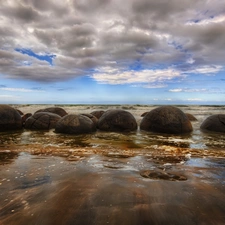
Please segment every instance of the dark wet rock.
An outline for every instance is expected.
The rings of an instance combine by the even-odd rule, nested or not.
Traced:
[[[86,116],[83,115],[69,114],[60,119],[56,125],[55,129],[56,133],[75,134],[80,134],[91,133],[96,131],[96,126],[91,119]]]
[[[4,151],[5,150],[1,151],[0,149],[0,165],[8,164],[14,161],[12,160],[16,158],[17,158],[17,157],[19,154],[20,153],[6,150]]]
[[[21,110],[17,109],[16,109],[21,116],[24,114]]]
[[[192,121],[197,121],[197,118],[191,114],[189,113],[185,113],[189,120]]]
[[[0,131],[17,130],[22,128],[22,119],[20,114],[17,110],[10,106],[6,105],[0,105]]]
[[[102,110],[97,110],[90,113],[93,115],[98,119],[106,112]]]
[[[96,126],[97,126],[98,119],[94,116],[94,115],[86,113],[82,113],[84,114],[80,114],[86,116],[91,119]]]
[[[152,179],[168,180],[171,181],[184,181],[188,179],[185,176],[176,174],[168,173],[164,171],[144,170],[146,171],[142,171],[140,174],[142,177]]]
[[[63,108],[59,107],[48,107],[50,108],[41,109],[35,112],[35,113],[42,112],[48,112],[56,114],[62,117],[66,115],[67,115],[67,113]]]
[[[225,114],[216,114],[211,116],[210,116],[204,120],[200,127],[201,130],[206,131],[221,132],[225,133]]]
[[[45,112],[38,112],[28,118],[25,122],[24,126],[26,129],[37,130],[46,130],[50,129],[55,128],[56,123],[62,118],[58,115],[53,113]]]
[[[141,117],[143,117],[149,112],[143,112],[145,113],[141,114]]]
[[[133,115],[129,112],[124,110],[116,109],[114,110],[109,110],[104,113],[100,118],[98,122],[98,127],[100,130],[109,131],[123,132],[124,131],[133,131],[137,129],[137,123]]]
[[[31,113],[27,113],[23,115],[22,116],[22,124],[24,125],[26,120],[33,115]]]
[[[140,124],[140,129],[142,130],[156,132],[161,133],[176,134],[187,133],[192,131],[193,129],[190,121],[183,111],[182,112],[179,108],[172,106],[160,106],[162,107],[155,108],[145,115]]]

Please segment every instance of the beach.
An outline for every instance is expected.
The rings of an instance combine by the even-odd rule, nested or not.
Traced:
[[[197,224],[225,224],[225,195],[224,191],[225,181],[225,135],[221,133],[203,133],[199,128],[201,124],[208,116],[224,112],[225,106],[178,106],[183,112],[193,114],[198,120],[192,123],[193,132],[189,134],[177,135],[159,134],[137,130],[133,132],[125,133],[108,132],[98,131],[92,134],[80,135],[55,134],[54,130],[46,131],[34,131],[26,130],[11,132],[1,133],[0,144],[0,224],[6,225],[39,224],[43,225],[60,224],[125,224],[183,224],[187,225]],[[95,110],[122,109],[129,111],[133,114],[139,125],[142,118],[141,114],[158,106],[138,105],[60,105],[69,113],[89,113]],[[37,110],[49,106],[37,105],[16,105],[15,107],[25,113],[33,113]]]

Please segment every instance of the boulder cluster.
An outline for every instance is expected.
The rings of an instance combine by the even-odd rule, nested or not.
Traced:
[[[138,126],[136,119],[130,112],[120,109],[112,109],[105,111],[100,110],[91,112],[90,114],[68,114],[63,108],[57,107],[52,107],[38,110],[33,115],[30,113],[24,114],[20,111],[8,105],[0,105],[0,131],[2,132],[12,130],[26,129],[35,130],[45,130],[54,129],[56,133],[73,134],[83,134],[95,132],[97,130],[113,132],[128,132],[137,130]],[[140,123],[140,130],[152,132],[171,134],[178,134],[189,133],[193,131],[191,121],[197,120],[193,115],[185,113],[178,108],[173,106],[160,106],[148,112],[143,113],[141,116],[143,117]],[[200,128],[204,131],[225,132],[225,115],[220,114],[208,117],[202,124]]]

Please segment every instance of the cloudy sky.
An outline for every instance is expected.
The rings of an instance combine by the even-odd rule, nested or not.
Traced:
[[[2,0],[0,4],[0,103],[43,103],[70,104],[74,103],[93,104],[103,103],[108,104],[120,103],[133,104],[225,104],[225,0],[98,0]]]

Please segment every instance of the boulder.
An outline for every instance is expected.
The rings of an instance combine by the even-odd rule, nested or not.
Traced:
[[[141,114],[141,117],[143,117],[149,112],[145,112]]]
[[[25,125],[25,121],[30,117],[33,115],[31,113],[27,113],[23,115],[22,116],[22,124]]]
[[[193,129],[190,121],[183,111],[182,112],[179,108],[172,106],[162,106],[154,109],[145,115],[140,124],[140,129],[142,130],[156,132],[161,133],[176,134],[187,133],[192,131]]]
[[[210,116],[204,120],[200,127],[201,130],[206,131],[221,132],[225,133],[225,114],[215,114]]]
[[[98,119],[93,115],[92,114],[84,113],[80,115],[86,116],[91,119],[96,126],[97,126]]]
[[[106,112],[102,110],[97,110],[90,113],[93,115],[98,119]]]
[[[197,118],[191,114],[189,113],[185,113],[189,120],[192,121],[197,121]]]
[[[50,108],[41,109],[35,112],[35,113],[42,112],[48,112],[56,114],[62,117],[66,115],[67,115],[67,113],[63,108],[59,107],[48,107]]]
[[[133,131],[137,129],[137,123],[133,115],[129,112],[124,110],[116,109],[114,110],[109,110],[104,113],[100,118],[98,121],[98,127],[100,130],[107,131],[113,131],[120,132],[129,131]]]
[[[59,120],[56,125],[55,130],[56,133],[75,134],[80,134],[91,133],[96,131],[96,126],[91,119],[86,116],[83,115],[69,114]]]
[[[62,118],[58,115],[53,113],[45,112],[38,112],[26,119],[24,126],[26,129],[37,130],[48,130],[54,128],[55,128],[56,123]]]
[[[10,106],[6,105],[0,105],[0,131],[16,130],[21,129],[22,129],[22,119],[20,114],[17,110]]]

